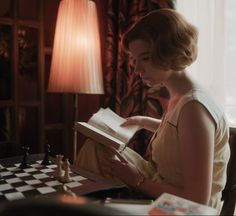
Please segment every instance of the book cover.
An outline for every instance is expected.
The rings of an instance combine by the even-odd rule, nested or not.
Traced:
[[[152,216],[157,215],[217,215],[217,210],[208,206],[194,202],[171,194],[165,193],[163,193],[157,200],[152,203],[148,212],[148,215]]]

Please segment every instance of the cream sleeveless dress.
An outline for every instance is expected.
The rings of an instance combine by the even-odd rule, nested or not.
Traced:
[[[221,193],[224,188],[226,181],[226,172],[227,164],[229,159],[230,151],[228,143],[229,133],[226,121],[222,111],[207,94],[206,92],[199,89],[193,89],[186,94],[180,99],[175,108],[164,115],[162,122],[157,130],[154,134],[149,145],[149,149],[151,153],[149,161],[144,160],[142,157],[131,149],[127,147],[122,154],[128,161],[134,164],[145,177],[157,182],[165,182],[179,187],[183,187],[183,174],[181,164],[180,144],[178,140],[178,135],[177,126],[180,112],[184,105],[193,100],[198,102],[204,106],[209,112],[214,120],[216,125],[213,169],[213,173],[211,197],[208,205],[218,209],[220,209],[221,201]],[[79,153],[76,164],[82,168],[112,179],[113,177],[107,175],[102,165],[103,158],[109,157],[109,151],[103,146],[91,140],[87,140]],[[117,181],[115,177],[113,181]]]

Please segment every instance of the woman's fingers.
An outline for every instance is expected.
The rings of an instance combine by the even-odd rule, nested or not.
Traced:
[[[139,121],[139,116],[133,116],[135,117],[130,117],[126,118],[126,121],[119,126],[126,126],[137,125]]]
[[[131,116],[130,118],[126,118],[126,121],[121,124],[120,126],[127,126],[132,125],[132,123]]]

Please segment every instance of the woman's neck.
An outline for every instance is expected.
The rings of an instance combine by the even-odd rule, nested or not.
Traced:
[[[191,77],[188,76],[185,71],[173,71],[173,72],[169,78],[164,83],[163,81],[164,86],[168,89],[170,95],[170,99],[172,100],[176,100],[185,94],[190,90],[196,87],[196,85],[193,81]]]

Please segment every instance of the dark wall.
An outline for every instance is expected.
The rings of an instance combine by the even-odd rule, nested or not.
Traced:
[[[14,26],[14,22],[20,20],[18,13],[20,13],[22,18],[28,17],[32,17],[37,14],[42,14],[43,34],[38,34],[37,38],[43,38],[43,44],[40,45],[40,55],[44,56],[40,59],[38,67],[42,67],[39,73],[35,83],[43,81],[44,84],[40,87],[40,95],[36,97],[39,105],[32,105],[37,108],[33,110],[40,110],[40,118],[38,114],[32,116],[37,120],[27,119],[24,120],[24,133],[18,133],[21,135],[16,135],[18,131],[14,130],[18,127],[17,119],[21,117],[17,110],[21,105],[13,105],[16,103],[11,101],[11,96],[14,100],[14,92],[19,91],[24,96],[31,95],[35,92],[32,91],[32,80],[28,79],[24,79],[24,85],[15,85],[18,79],[13,77],[9,76],[9,83],[7,92],[4,92],[4,97],[0,98],[0,127],[1,131],[0,138],[0,157],[12,156],[22,154],[20,147],[27,141],[31,146],[32,153],[42,152],[44,143],[48,140],[51,147],[51,151],[53,155],[61,153],[71,158],[72,154],[73,139],[74,107],[74,94],[48,93],[47,90],[51,62],[53,42],[58,8],[60,0],[19,0],[21,4],[18,4],[19,10],[15,1],[0,0],[0,25],[4,27],[7,22],[7,30]],[[79,95],[78,106],[78,121],[87,121],[93,113],[97,111],[103,104],[103,95]],[[105,24],[100,17],[103,17],[104,7],[103,0],[97,2],[98,14],[100,23],[101,41],[101,53],[103,57],[105,46]],[[5,136],[5,130],[8,126],[4,120],[6,117],[5,111],[6,107],[10,107],[12,119],[11,120],[13,126],[10,134],[11,137]],[[9,63],[12,69],[7,70],[18,74],[20,72],[15,70],[16,66],[17,52],[13,50],[10,54]],[[78,148],[81,146],[85,138],[78,134]],[[34,7],[37,2],[43,3],[43,10],[39,13],[39,7]],[[0,75],[2,75],[6,70],[1,68],[5,68],[4,64],[0,61],[1,66]],[[3,15],[5,8],[9,8],[9,13]],[[9,2],[15,3],[10,8]],[[0,33],[0,39],[4,35]],[[30,102],[34,104],[33,98]],[[35,143],[30,141],[35,139]],[[22,130],[19,127],[18,132]],[[14,34],[10,30],[10,34]],[[104,60],[101,61],[104,65]],[[3,85],[1,84],[1,91]]]

